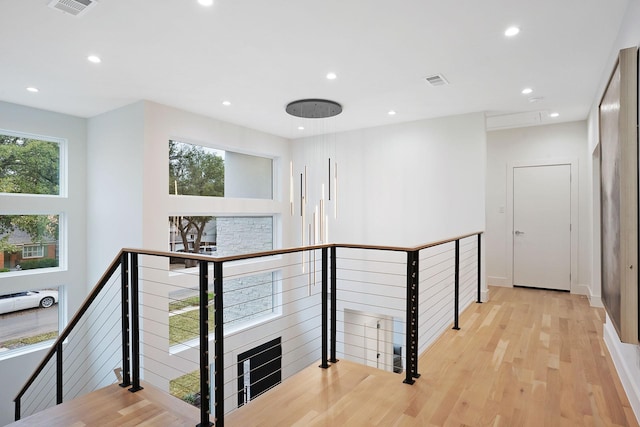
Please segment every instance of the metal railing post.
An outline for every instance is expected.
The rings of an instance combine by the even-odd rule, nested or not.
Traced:
[[[214,418],[216,427],[224,427],[224,346],[223,315],[223,264],[219,262],[214,262],[214,333],[215,337],[214,350],[214,364],[215,368],[214,377],[215,386],[214,399]]]
[[[200,424],[197,425],[201,427],[212,425],[209,418],[210,407],[209,360],[209,327],[208,304],[208,261],[199,261],[199,332],[200,354]]]
[[[21,400],[22,399],[18,398],[14,400],[15,406],[14,421],[19,421],[21,418]]]
[[[482,234],[478,232],[477,239],[478,237],[477,244],[477,299],[476,303],[482,303],[481,292],[481,240]]]
[[[459,239],[455,241],[455,272],[454,295],[454,325],[452,329],[459,330],[459,269],[459,257],[460,259],[459,250]]]
[[[413,378],[419,378],[420,374],[418,373],[419,351],[419,321],[418,317],[419,311],[419,251],[414,251],[414,258],[415,263],[414,268],[414,273],[415,275],[413,280],[415,284],[413,291],[413,315],[412,320],[413,324],[414,338],[415,343],[413,347],[413,358],[415,361],[412,373]]]
[[[122,337],[122,379],[121,387],[127,387],[131,385],[130,366],[130,337],[129,314],[129,272],[128,253],[124,252],[121,255],[120,263],[121,279],[121,315]]]
[[[144,389],[140,385],[140,371],[139,328],[139,285],[138,262],[138,253],[131,253],[131,261],[130,265],[131,279],[131,359],[132,370],[131,374],[132,378],[132,387],[127,390],[134,392]]]
[[[336,354],[337,350],[336,348],[337,340],[337,269],[336,261],[337,259],[336,252],[336,247],[332,246],[330,251],[331,265],[331,279],[330,283],[331,301],[331,334],[330,338],[331,344],[331,352],[329,361],[333,363],[339,362]]]
[[[62,340],[56,346],[56,404],[60,404],[63,403],[63,355]]]
[[[418,251],[407,251],[407,273],[406,302],[406,355],[407,362],[405,379],[402,382],[409,384],[414,384],[414,378],[418,377],[417,370],[417,324],[416,319],[417,311],[418,263]]]
[[[320,367],[325,369],[329,367],[328,360],[328,330],[329,326],[328,317],[328,306],[329,302],[328,295],[328,248],[324,246],[321,250],[322,258],[321,262],[322,274],[321,307],[322,324],[321,363]]]

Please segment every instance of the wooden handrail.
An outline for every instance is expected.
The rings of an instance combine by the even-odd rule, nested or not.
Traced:
[[[223,263],[227,262],[280,255],[305,251],[309,251],[333,247],[372,250],[378,250],[404,252],[413,252],[452,242],[483,233],[483,231],[477,231],[447,239],[409,247],[354,244],[333,243],[329,244],[315,245],[295,247],[252,253],[219,257],[208,255],[204,255],[193,253],[159,251],[135,248],[125,248],[121,251],[146,255],[215,262]]]
[[[120,265],[120,258],[123,252],[122,249],[111,263],[105,272],[98,281],[96,285],[81,305],[79,310],[75,314],[67,326],[62,331],[42,361],[14,399],[14,402],[21,398],[54,355],[59,343],[64,341],[75,327],[110,278]]]

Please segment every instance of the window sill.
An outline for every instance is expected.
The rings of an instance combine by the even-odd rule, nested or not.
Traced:
[[[48,340],[39,343],[33,344],[18,348],[10,350],[0,349],[0,362],[17,357],[23,356],[32,353],[40,351],[45,351],[50,349],[55,340]]]

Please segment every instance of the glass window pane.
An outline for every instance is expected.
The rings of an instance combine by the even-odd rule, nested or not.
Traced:
[[[41,195],[60,195],[60,143],[21,136],[17,136],[0,133],[0,193],[36,194]]]
[[[211,196],[218,197],[272,199],[273,195],[272,177],[273,173],[273,159],[221,150],[175,141],[169,141],[169,194],[178,195]]]
[[[13,350],[54,339],[58,336],[59,328],[59,288],[54,288],[35,290],[0,295],[0,351]]]
[[[257,274],[224,279],[224,297],[223,320],[225,326],[242,327],[243,323],[259,321],[263,317],[272,315],[275,310],[275,297],[277,290],[277,272],[266,272]],[[197,289],[182,289],[169,294],[169,344],[174,345],[187,342],[198,337],[199,329],[199,293]],[[214,318],[214,294],[210,290],[208,297],[209,320]],[[213,332],[214,322],[209,322],[210,331]]]
[[[276,273],[268,272],[259,274],[227,279],[224,282],[224,296],[223,300],[224,308],[223,318],[225,326],[236,325],[270,315],[274,312],[274,301],[275,277]]]
[[[18,271],[59,266],[59,215],[0,215],[0,273],[12,271]]]
[[[252,216],[174,216],[169,218],[169,250],[173,252],[199,253],[218,257],[252,253],[273,250],[273,217],[269,216],[256,217]],[[171,269],[185,267],[185,259],[171,258]],[[197,263],[187,261],[187,267],[193,267]]]

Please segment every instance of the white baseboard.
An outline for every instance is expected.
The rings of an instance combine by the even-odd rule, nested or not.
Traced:
[[[572,294],[576,294],[581,295],[590,296],[591,292],[590,288],[587,285],[583,284],[576,284],[572,286],[570,291]]]
[[[601,296],[597,296],[590,294],[587,296],[589,297],[590,305],[593,307],[603,308],[604,307],[603,302]]]
[[[571,289],[572,294],[584,295],[588,297],[590,304],[590,306],[594,307],[598,307],[602,308],[603,306],[602,300],[600,296],[593,295],[591,288],[587,285],[583,284],[576,284]]]
[[[603,332],[604,340],[624,389],[626,393],[637,421],[640,420],[640,346],[636,345],[621,343],[609,317],[607,314]]]
[[[487,276],[487,282],[489,286],[512,287],[512,285],[507,281],[509,280],[505,277],[489,276]]]

